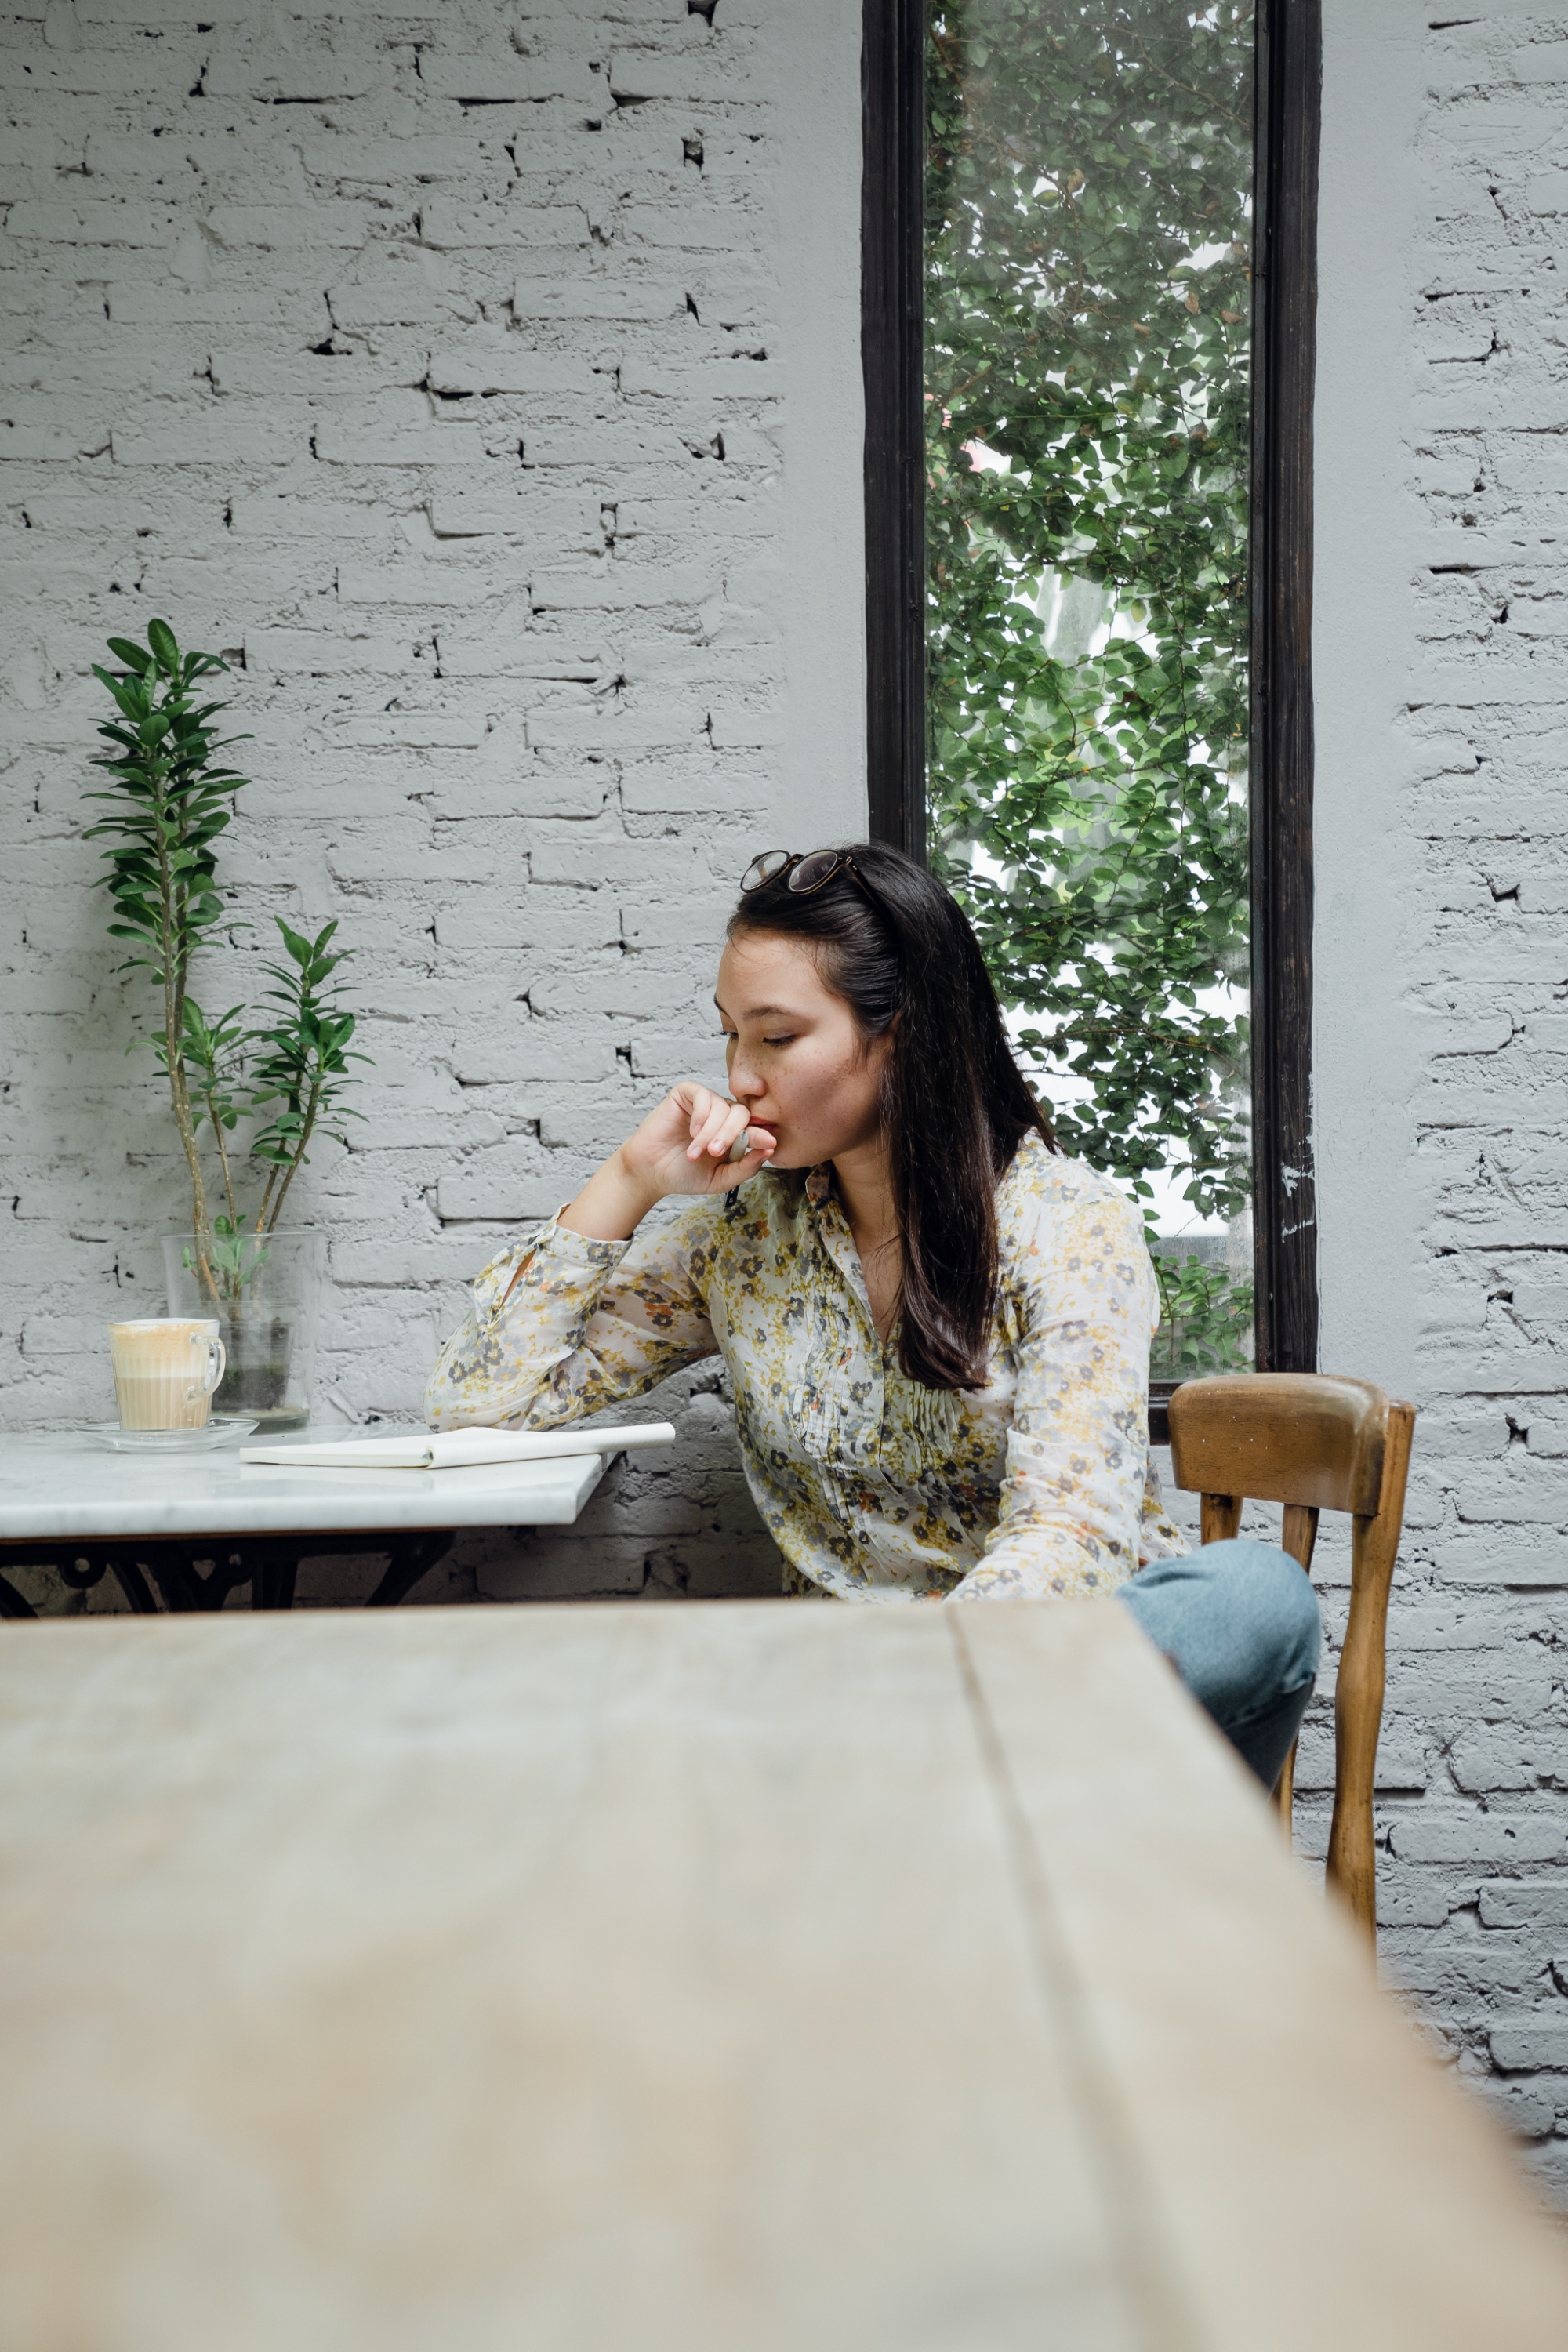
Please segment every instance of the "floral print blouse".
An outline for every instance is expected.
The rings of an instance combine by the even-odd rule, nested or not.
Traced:
[[[986,1387],[961,1396],[911,1382],[875,1330],[858,1255],[827,1165],[801,1177],[764,1171],[735,1192],[695,1200],[669,1224],[624,1243],[587,1239],[550,1222],[493,1261],[474,1282],[470,1315],[444,1347],[426,1393],[431,1424],[551,1428],[641,1393],[677,1370],[719,1353],[731,1373],[744,1471],[760,1512],[785,1558],[785,1589],[872,1601],[1107,1593],[1151,1559],[1186,1552],[1186,1540],[1163,1511],[1149,1450],[1145,1398],[1158,1294],[1138,1213],[1110,1182],[1027,1134],[997,1190],[1000,1281]]]

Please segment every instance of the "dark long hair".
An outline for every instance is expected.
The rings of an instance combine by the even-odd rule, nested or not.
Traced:
[[[899,1303],[900,1362],[909,1377],[934,1390],[967,1390],[984,1386],[998,1276],[995,1189],[1026,1132],[1034,1130],[1054,1151],[1057,1140],[1013,1059],[994,988],[973,930],[952,897],[925,869],[887,845],[856,845],[847,853],[866,887],[845,868],[814,893],[791,893],[785,873],[742,897],[729,925],[729,936],[753,930],[800,939],[816,947],[824,983],[848,1004],[867,1041],[894,1032],[883,1084],[883,1112],[903,1257]]]

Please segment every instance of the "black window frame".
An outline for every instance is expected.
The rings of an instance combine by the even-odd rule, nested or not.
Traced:
[[[1311,1127],[1313,698],[1311,672],[1313,402],[1321,46],[1321,0],[1259,0],[1257,28],[1250,646],[1251,1012],[1257,1362],[1260,1371],[1315,1371],[1318,1356],[1316,1229]],[[871,835],[924,860],[926,799],[923,383],[924,0],[863,0],[862,357],[865,402],[867,766]],[[1152,1432],[1162,1438],[1166,1382],[1152,1390]]]

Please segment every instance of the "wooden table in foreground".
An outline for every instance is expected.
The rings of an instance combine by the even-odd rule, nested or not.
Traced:
[[[717,1604],[93,1621],[7,1627],[0,1642],[0,2344],[8,2352],[1558,2352],[1568,2340],[1568,2264],[1507,2152],[1373,1986],[1360,1948],[1283,1849],[1261,1801],[1130,1621],[1105,1602],[900,1609]]]

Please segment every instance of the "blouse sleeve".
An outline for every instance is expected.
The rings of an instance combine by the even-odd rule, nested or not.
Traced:
[[[470,1309],[463,1324],[444,1345],[426,1391],[426,1417],[432,1427],[497,1426],[542,1429],[570,1422],[647,1391],[676,1370],[715,1354],[716,1345],[697,1274],[690,1216],[631,1243],[595,1240],[561,1228],[554,1219],[489,1265],[472,1285]]]
[[[952,1594],[954,1600],[1054,1595],[1089,1597],[1109,1592],[1137,1571],[1148,1458],[1147,1397],[1151,1341],[1158,1318],[1158,1293],[1138,1213],[1123,1196],[1107,1190],[1058,1212],[1041,1204],[1021,1254],[1026,1271],[1016,1351],[1017,1383],[998,1519],[982,1558]]]

